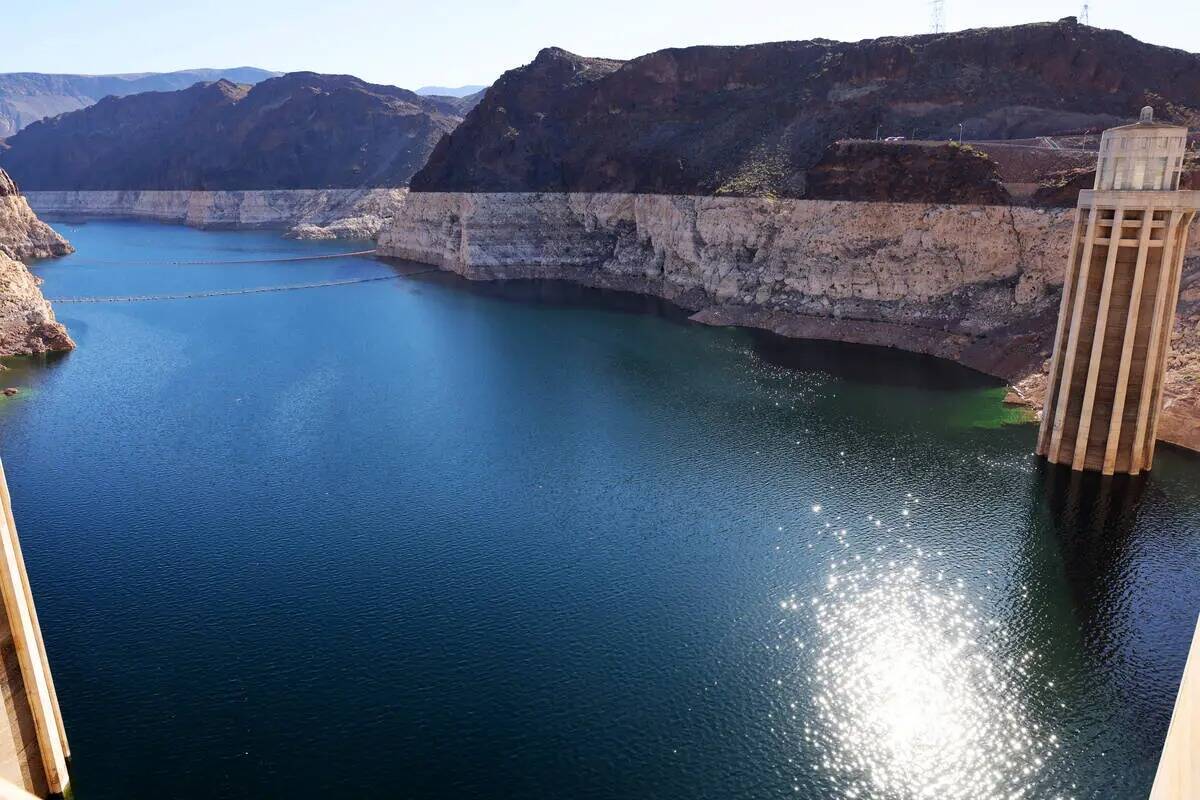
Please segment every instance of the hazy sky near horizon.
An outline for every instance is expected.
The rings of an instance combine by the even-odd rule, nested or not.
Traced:
[[[542,47],[553,45],[586,55],[628,58],[663,48],[703,44],[737,44],[821,37],[846,40],[928,32],[931,8],[927,0],[851,0],[811,3],[771,0],[614,0],[585,4],[563,0],[412,2],[372,0],[255,0],[192,2],[173,0],[0,0],[0,72],[123,73],[206,67],[256,66],[279,71],[307,70],[353,74],[369,81],[403,86],[489,84],[504,70],[529,62]],[[1193,0],[1160,0],[1156,4],[1100,0],[1091,4],[1091,25],[1122,30],[1144,41],[1195,51],[1200,48],[1200,5]],[[1080,13],[1083,3],[1054,0],[973,2],[944,0],[948,30],[1051,20]]]

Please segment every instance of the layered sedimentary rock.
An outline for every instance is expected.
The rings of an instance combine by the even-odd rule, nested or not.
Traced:
[[[438,139],[460,122],[462,105],[457,99],[424,97],[397,87],[370,84],[353,77],[302,72],[269,79],[248,88],[223,80],[171,92],[147,92],[126,97],[107,97],[90,107],[34,123],[6,141],[9,149],[0,151],[0,164],[27,190],[246,190],[402,187],[425,161]]]
[[[207,228],[279,229],[299,238],[373,239],[404,201],[407,189],[331,189],[327,190],[205,191],[34,191],[26,195],[37,213],[78,217],[111,217],[144,219]]]
[[[582,193],[413,193],[379,239],[380,253],[440,266],[473,279],[554,278],[657,295],[692,310],[697,321],[760,327],[790,336],[831,339],[889,346],[944,357],[1020,384],[1031,405],[1041,401],[1039,381],[1051,348],[1073,210],[1004,206]],[[1200,393],[1195,390],[1200,369],[1200,252],[1194,244],[1188,260],[1161,434],[1167,440],[1200,449]]]
[[[4,171],[0,169],[0,252],[11,259],[24,260],[62,256],[74,250],[67,241],[37,217],[19,191],[16,185]]]

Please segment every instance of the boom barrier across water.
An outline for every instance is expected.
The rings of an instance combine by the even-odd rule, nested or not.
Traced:
[[[77,297],[66,297],[46,298],[52,303],[63,304],[112,303],[139,302],[196,299],[291,291],[350,285],[394,280],[439,271],[436,269],[374,277],[261,287],[252,287],[240,289],[201,291],[183,293],[151,295]]]
[[[127,259],[116,260],[88,259],[87,264],[112,264],[146,266],[159,265],[224,265],[270,263],[295,262],[323,260],[347,257],[373,255],[377,253],[375,249],[355,251],[312,255],[223,260],[219,259],[195,260],[167,260],[131,261]]]

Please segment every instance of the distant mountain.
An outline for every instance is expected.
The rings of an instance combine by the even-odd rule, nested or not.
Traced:
[[[417,94],[426,96],[429,95],[457,97],[461,98],[478,93],[488,87],[481,85],[467,85],[456,87],[430,86],[425,86],[416,90]]]
[[[107,97],[90,107],[31,124],[8,140],[8,150],[0,150],[0,163],[25,190],[191,189],[196,190],[390,187],[406,186],[413,173],[422,165],[438,140],[462,121],[455,98],[424,97],[397,87],[369,84],[354,77],[300,72],[269,79],[248,88],[223,79],[171,92],[148,92],[121,98]]]
[[[0,139],[10,136],[31,123],[50,116],[87,107],[106,96],[124,96],[149,91],[167,91],[185,88],[199,82],[209,82],[223,79],[240,84],[253,84],[281,74],[249,66],[229,69],[197,69],[163,73],[146,73],[107,75],[80,75],[32,73],[0,73]]]

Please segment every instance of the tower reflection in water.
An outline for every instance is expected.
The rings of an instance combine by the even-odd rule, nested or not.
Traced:
[[[1131,585],[1133,561],[1130,557],[1138,511],[1145,493],[1148,478],[1146,474],[1105,476],[1094,472],[1074,471],[1066,467],[1039,462],[1040,487],[1035,489],[1042,502],[1033,505],[1044,509],[1046,527],[1052,536],[1047,543],[1061,558],[1062,576],[1071,595],[1071,604],[1086,632],[1102,637],[1112,630]],[[1034,585],[1047,585],[1047,581],[1037,581]]]

